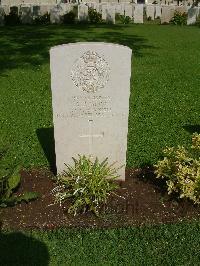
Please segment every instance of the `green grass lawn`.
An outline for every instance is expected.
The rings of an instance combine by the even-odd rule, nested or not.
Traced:
[[[87,266],[92,265],[139,265],[137,266],[146,265],[175,265],[173,266],[199,265],[200,257],[200,225],[196,222],[189,224],[185,224],[154,226],[142,228],[134,228],[102,230],[75,230],[62,229],[55,231],[45,232],[35,231],[24,234],[19,232],[5,233],[0,234],[0,251],[1,265],[25,266],[29,265],[40,266],[51,265],[55,266],[76,265],[83,265]]]
[[[52,46],[64,43],[83,41],[101,41],[117,43],[129,46],[133,50],[129,126],[127,162],[127,167],[135,167],[156,162],[160,155],[163,147],[181,144],[190,145],[191,134],[196,131],[200,133],[200,78],[199,65],[200,51],[199,47],[200,39],[200,30],[196,27],[183,27],[154,25],[100,26],[79,26],[74,27],[58,26],[38,27],[26,26],[0,28],[0,112],[1,116],[0,139],[0,151],[8,150],[3,156],[2,162],[11,165],[19,164],[25,167],[49,166],[52,161],[52,121],[51,98],[49,63],[49,50]],[[167,225],[152,227],[108,230],[60,230],[53,232],[31,232],[26,235],[14,232],[9,235],[4,233],[0,234],[0,265],[48,265],[55,265],[199,265],[200,258],[200,230],[198,221],[188,224]],[[4,259],[2,263],[2,257],[10,260],[8,264]],[[11,263],[14,257],[16,262]]]
[[[199,44],[200,40],[199,27],[185,27],[150,25],[131,25],[123,26],[117,25],[115,26],[76,26],[72,27],[60,26],[36,27],[31,26],[7,27],[0,29],[0,110],[1,114],[0,143],[0,150],[9,149],[4,156],[4,161],[9,164],[20,164],[26,167],[48,165],[52,160],[52,130],[47,130],[53,126],[52,121],[49,56],[49,50],[52,46],[64,43],[83,41],[101,41],[117,43],[129,46],[133,50],[129,126],[127,162],[127,167],[135,167],[149,163],[153,163],[159,158],[162,148],[168,145],[189,144],[192,131],[200,131],[200,100],[199,96],[200,90],[200,82],[199,63],[200,53]],[[41,143],[46,147],[46,159]]]

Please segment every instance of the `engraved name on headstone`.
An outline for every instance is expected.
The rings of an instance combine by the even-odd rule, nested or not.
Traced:
[[[50,51],[51,75],[52,98],[53,108],[54,131],[56,158],[57,172],[60,173],[65,169],[65,163],[72,164],[72,157],[77,157],[78,154],[89,156],[93,159],[97,157],[102,160],[108,157],[110,163],[117,162],[117,166],[125,165],[119,171],[121,181],[125,179],[125,172],[127,139],[130,87],[131,65],[131,49],[127,47],[119,45],[106,43],[79,43],[75,44],[70,44],[53,47]]]

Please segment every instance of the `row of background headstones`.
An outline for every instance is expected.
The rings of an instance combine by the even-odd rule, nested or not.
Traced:
[[[197,18],[200,13],[200,8],[198,7],[191,8],[190,6],[186,6],[165,5],[167,6],[159,5],[128,4],[105,4],[89,3],[87,4],[82,4],[78,5],[78,20],[82,21],[87,20],[88,14],[88,7],[95,9],[102,14],[102,19],[108,22],[115,23],[115,17],[116,13],[123,15],[128,16],[136,23],[143,23],[144,11],[145,10],[147,18],[151,17],[152,20],[159,17],[161,19],[161,23],[169,23],[173,16],[175,11],[178,11],[182,13],[188,13],[188,19],[187,24],[189,25],[195,23]],[[61,16],[73,10],[73,7],[77,4],[61,4],[56,6],[52,5],[48,5],[34,6],[29,5],[13,6],[1,6],[0,13],[0,25],[3,25],[3,19],[5,13],[7,16],[12,9],[16,9],[18,14],[19,12],[21,16],[22,23],[27,24],[31,24],[34,17],[48,13],[50,13],[50,19],[51,23],[61,23]]]
[[[24,4],[35,5],[55,5],[62,2],[71,3],[90,3],[88,2],[94,3],[92,2],[101,3],[129,3],[142,4],[140,1],[139,3],[137,2],[142,0],[58,0],[60,1],[54,0],[1,0],[1,5],[16,6]],[[186,5],[191,5],[193,4],[195,0],[182,0],[184,1],[178,0],[156,0],[157,4],[161,4],[165,5],[166,4],[183,5],[188,4]],[[154,0],[144,0],[145,2],[145,4],[151,4],[156,1]]]

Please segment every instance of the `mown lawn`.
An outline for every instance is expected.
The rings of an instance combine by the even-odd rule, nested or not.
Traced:
[[[136,167],[156,162],[160,155],[163,147],[180,144],[189,145],[191,134],[196,131],[200,133],[200,77],[199,66],[200,51],[199,47],[200,39],[200,30],[196,27],[182,27],[153,25],[101,26],[95,27],[86,25],[76,27],[56,26],[40,27],[26,26],[0,28],[0,112],[1,116],[0,139],[0,149],[2,162],[10,166],[18,164],[27,167],[49,166],[52,162],[53,158],[51,95],[50,84],[49,59],[49,48],[55,45],[65,43],[83,41],[101,41],[117,43],[129,46],[133,50],[129,126],[127,162],[127,167]],[[13,232],[8,235],[4,232],[0,234],[0,265],[65,265],[199,265],[200,257],[200,230],[198,222],[137,228],[105,230],[70,230],[64,229],[51,232],[30,232],[25,235],[21,233]]]
[[[82,41],[101,41],[117,43],[129,46],[133,50],[130,107],[128,142],[127,167],[134,167],[153,163],[159,158],[162,148],[168,145],[189,144],[191,133],[195,131],[200,131],[200,100],[199,96],[200,90],[200,78],[199,65],[200,51],[199,46],[200,40],[199,27],[185,27],[150,25],[131,25],[123,26],[117,25],[115,26],[76,26],[72,27],[60,26],[36,27],[30,26],[8,27],[0,29],[0,110],[1,114],[0,143],[0,150],[8,149],[3,159],[6,163],[23,165],[25,167],[47,165],[52,162],[53,139],[49,61],[49,48],[57,44]]]
[[[185,223],[174,225],[151,226],[143,228],[134,228],[102,230],[83,230],[78,229],[70,230],[65,229],[47,232],[37,231],[26,233],[15,232],[7,233],[0,233],[0,264],[4,266],[10,265],[17,266],[27,265],[42,266],[51,265],[55,266],[76,265],[83,265],[87,266],[92,265],[139,265],[173,265],[177,266],[194,265],[199,265],[200,257],[200,225],[196,222],[189,224]]]

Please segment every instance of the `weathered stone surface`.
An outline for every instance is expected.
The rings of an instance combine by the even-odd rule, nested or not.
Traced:
[[[0,6],[4,9],[5,15],[9,15],[10,11],[10,6],[6,5],[5,5]]]
[[[196,23],[196,20],[199,13],[199,11],[198,7],[193,7],[195,8],[190,8],[188,11],[187,25],[191,25]]]
[[[161,6],[160,5],[156,5],[155,10],[155,18],[161,18]]]
[[[133,5],[131,4],[125,4],[124,7],[125,12],[125,16],[127,16],[131,18],[132,20],[133,16]]]
[[[117,14],[124,15],[124,5],[122,4],[116,4],[115,7],[115,11]]]
[[[165,23],[169,23],[173,17],[174,15],[175,10],[175,6],[162,6],[162,11],[161,20],[161,24]]]
[[[185,13],[187,13],[187,7],[185,6],[177,6],[175,7],[175,11],[176,11],[182,14]]]
[[[78,43],[53,47],[50,51],[51,81],[53,109],[54,131],[56,158],[57,170],[59,174],[63,171],[65,163],[71,164],[73,157],[77,157],[78,154],[90,156],[95,159],[96,155],[101,161],[107,157],[111,163],[116,161],[118,166],[126,165],[126,155],[128,124],[129,102],[131,67],[131,51],[129,47],[106,43]],[[119,170],[120,179],[125,179],[125,166]]]
[[[87,21],[88,19],[88,6],[87,6],[83,4],[79,5],[78,6],[78,20],[81,21]]]
[[[31,6],[21,6],[20,9],[20,16],[22,24],[31,24],[33,20],[31,8]]]
[[[150,16],[153,21],[155,17],[155,6],[153,5],[146,5],[146,15],[148,19]]]
[[[54,6],[54,7],[50,9],[50,22],[53,24],[60,24],[62,22],[61,18],[63,14],[63,12],[62,7],[58,6]]]
[[[111,5],[102,5],[102,19],[109,23],[115,24],[115,7]]]
[[[134,13],[134,23],[143,23],[143,11],[144,7],[143,4],[137,4],[136,6],[135,4]]]

